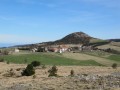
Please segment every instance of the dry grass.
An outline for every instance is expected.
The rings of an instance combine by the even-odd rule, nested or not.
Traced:
[[[99,49],[106,49],[110,48],[115,50],[120,51],[120,47],[116,45],[116,46],[111,44],[108,44],[104,45],[98,46]]]
[[[73,70],[75,71],[75,75],[80,74],[97,74],[103,76],[101,75],[105,75],[115,72],[120,71],[120,67],[116,70],[114,70],[110,67],[100,67],[96,66],[98,67],[92,66],[59,66],[58,69],[58,75],[63,76],[63,77],[56,78],[54,77],[49,78],[48,76],[48,72],[47,72],[51,66],[47,66],[47,68],[45,69],[39,69],[41,68],[36,69],[36,73],[34,79],[33,76],[27,77],[6,77],[2,75],[12,68],[14,71],[16,75],[16,76],[21,74],[19,73],[22,71],[15,71],[19,68],[25,68],[26,66],[27,65],[17,64],[9,64],[9,65],[4,63],[0,63],[0,66],[2,66],[0,69],[0,80],[1,78],[0,83],[0,85],[2,89],[0,89],[1,90],[7,90],[2,88],[12,88],[8,90],[29,90],[24,88],[32,87],[34,89],[28,89],[31,90],[68,90],[69,87],[71,89],[69,90],[73,90],[74,87],[74,90],[80,90],[81,87],[82,89],[82,84],[78,84],[78,85],[74,82],[74,78],[69,78],[66,76],[70,75],[70,71]]]

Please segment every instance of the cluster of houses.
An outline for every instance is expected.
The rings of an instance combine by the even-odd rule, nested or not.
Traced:
[[[6,55],[15,53],[19,53],[21,51],[17,48],[15,48],[10,50],[8,49],[0,49],[0,55]]]
[[[108,52],[112,51],[111,50],[110,48],[108,49],[99,49],[93,46],[89,45],[90,46],[85,46],[81,44],[73,44],[75,45],[71,44],[66,44],[64,45],[43,45],[32,47],[28,49],[29,51],[34,53],[35,52],[52,52],[59,53],[70,52],[74,51],[72,52],[79,51],[77,52],[82,51],[89,51],[98,50]],[[21,50],[22,50],[20,47],[19,48],[15,48],[10,51],[9,50],[9,54],[15,53],[19,53],[20,51]],[[0,50],[0,54],[2,54],[2,52],[4,51]]]
[[[58,53],[56,52],[62,53],[68,51],[69,51],[69,47],[64,45],[55,45],[51,46],[40,46],[36,48],[32,48],[31,51],[34,52],[55,52]]]
[[[33,52],[54,52],[58,53],[56,52],[61,53],[74,51],[83,51],[87,50],[92,51],[93,49],[93,47],[91,46],[84,46],[81,44],[77,45],[79,44],[75,45],[57,45],[45,46],[41,46],[35,47],[30,50]]]

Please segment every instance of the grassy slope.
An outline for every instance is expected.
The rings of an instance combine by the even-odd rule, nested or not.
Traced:
[[[101,64],[106,66],[110,66],[114,63],[118,63],[119,67],[120,65],[120,63],[114,60],[110,60],[108,57],[112,55],[110,54],[105,53],[101,52],[99,52],[93,53],[95,52],[91,53],[93,52],[88,52],[86,53],[66,53],[62,54],[65,56],[63,57],[71,58],[77,60],[81,60],[79,61],[83,60],[87,60],[90,59],[95,61]],[[102,54],[101,55],[101,53],[102,53]]]
[[[119,62],[120,64],[120,55],[112,55],[108,57],[108,59]]]
[[[92,53],[88,53],[90,52],[84,53],[86,54],[99,57],[113,62],[113,63],[117,63],[120,67],[120,55],[118,54],[111,54],[106,52],[98,51],[99,52],[94,53],[96,52]]]
[[[39,61],[43,64],[50,65],[76,65],[87,66],[94,65],[92,66],[97,66],[102,65],[93,60],[82,60],[80,61],[76,60],[63,57],[59,56],[60,55],[48,54],[44,54],[40,53],[42,54],[29,54],[15,55],[2,56],[1,58],[3,58],[8,61],[15,63],[24,63],[25,58],[28,62],[29,63],[35,60]]]
[[[95,38],[92,38],[90,41],[90,43],[97,43],[102,42],[106,42],[106,40],[99,39]]]

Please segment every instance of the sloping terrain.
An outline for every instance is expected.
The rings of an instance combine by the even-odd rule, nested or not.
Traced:
[[[120,51],[120,42],[111,42],[111,43],[99,46],[97,47],[100,49],[106,49],[110,48],[115,50]]]
[[[78,60],[70,58],[64,57],[63,55],[55,53],[38,53],[30,54],[32,53],[24,54],[20,54],[22,53],[18,54],[17,54],[5,56],[1,56],[0,59],[0,60],[4,59],[6,61],[12,63],[10,62],[15,63],[21,64],[26,63],[30,63],[35,60],[39,61],[43,64],[48,65],[57,65],[66,66],[64,65],[68,66],[72,65],[81,66],[98,66],[103,65],[93,60],[85,58],[88,60]]]
[[[88,35],[82,32],[74,32],[76,33],[72,33],[59,40],[55,41],[55,43],[69,44],[88,44],[90,40],[91,38],[93,38]]]
[[[46,66],[45,70],[40,67],[36,68],[36,72],[35,76],[28,76],[30,77],[23,76],[22,78],[21,74],[22,70],[26,67],[26,64],[9,64],[9,65],[5,63],[0,63],[0,66],[2,66],[0,69],[0,90],[118,90],[120,89],[119,85],[116,84],[116,82],[120,82],[114,78],[110,78],[111,82],[109,82],[109,78],[110,76],[107,79],[107,75],[110,75],[115,74],[115,73],[119,74],[120,68],[117,68],[117,70],[115,70],[110,67],[89,67],[71,66],[60,66],[56,68],[58,68],[58,72],[57,74],[61,77],[48,77],[48,70],[52,67],[50,66]],[[98,79],[100,81],[103,76],[105,78],[104,82],[108,83],[105,87],[101,86],[105,83],[99,83]],[[8,77],[7,78],[6,74],[10,74],[9,70],[13,69],[14,74]],[[71,70],[74,70],[75,73],[73,74],[76,76],[70,77],[69,75]],[[19,68],[19,72],[18,70]],[[112,77],[114,77],[113,75]]]
[[[109,41],[118,42],[120,42],[120,39],[109,39]]]
[[[99,57],[95,56],[87,55],[89,54],[77,53],[64,53],[63,56],[65,57],[74,59],[82,61],[80,60],[93,60],[101,64],[106,66],[110,66],[114,63],[117,63],[120,67],[120,62],[113,61],[106,58]]]

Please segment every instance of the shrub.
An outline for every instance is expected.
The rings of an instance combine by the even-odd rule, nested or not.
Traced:
[[[33,75],[33,79],[36,79],[36,75]]]
[[[70,76],[74,76],[74,70],[71,70],[70,72]]]
[[[112,66],[113,69],[116,69],[117,68],[117,64],[115,63],[113,63]]]
[[[1,57],[0,62],[4,62],[4,58],[2,58]]]
[[[44,63],[42,66],[42,69],[46,69],[46,67]]]
[[[21,72],[22,76],[30,76],[35,74],[35,72],[34,68],[32,64],[28,64],[28,65],[25,70],[23,70],[22,74]]]
[[[53,66],[49,71],[48,69],[49,75],[49,77],[53,76],[57,77],[58,76],[57,73],[58,70],[56,66]]]
[[[5,63],[10,64],[10,62],[8,61]]]
[[[38,61],[34,61],[30,64],[34,66],[33,67],[41,66],[39,65],[42,64]]]

